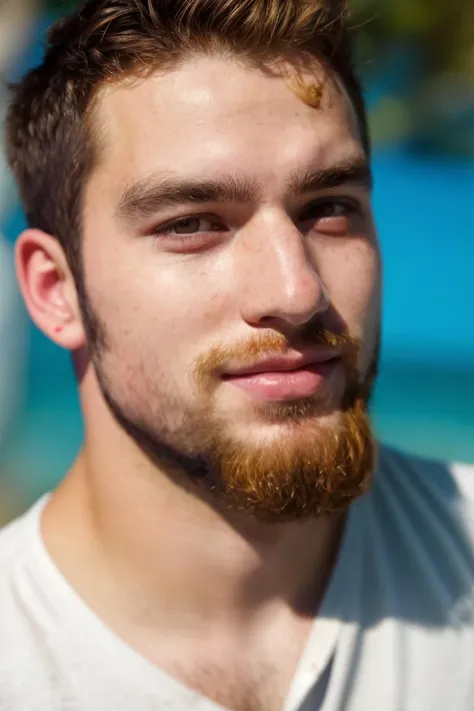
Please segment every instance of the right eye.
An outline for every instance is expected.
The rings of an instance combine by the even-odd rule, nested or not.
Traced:
[[[214,223],[210,219],[199,217],[187,217],[185,218],[181,218],[161,227],[156,228],[155,233],[159,235],[163,234],[172,236],[171,235],[175,234],[183,236],[188,235],[194,235],[200,233],[205,233],[217,231],[221,231],[223,229]]]
[[[226,228],[217,217],[204,215],[197,215],[179,218],[161,225],[157,225],[150,233],[155,239],[157,244],[166,251],[185,253],[198,252],[216,244],[216,241],[220,238],[220,234],[226,232]]]

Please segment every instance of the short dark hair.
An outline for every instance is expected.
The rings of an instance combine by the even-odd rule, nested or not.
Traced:
[[[227,52],[251,61],[267,62],[292,54],[317,58],[337,75],[347,91],[356,111],[363,147],[369,152],[367,119],[360,85],[354,70],[346,4],[343,0],[88,0],[79,11],[56,23],[50,30],[45,60],[13,88],[13,98],[7,117],[7,155],[18,185],[29,224],[55,236],[63,246],[72,271],[77,280],[81,272],[82,204],[85,184],[98,158],[97,143],[93,122],[94,100],[100,87],[126,76],[140,75],[159,69],[170,69],[190,53]]]

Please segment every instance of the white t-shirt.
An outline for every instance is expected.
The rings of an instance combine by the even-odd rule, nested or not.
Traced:
[[[339,556],[320,611],[291,687],[283,711],[474,711],[474,467],[456,464],[448,466],[410,457],[383,449],[372,490],[351,507]],[[47,499],[42,499],[32,510],[0,532],[0,711],[216,711],[222,708],[177,681],[132,650],[94,615],[55,567],[41,540],[38,521]]]

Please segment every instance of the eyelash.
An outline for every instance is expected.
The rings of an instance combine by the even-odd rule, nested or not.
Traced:
[[[338,198],[326,199],[328,198],[315,201],[308,206],[302,214],[303,215],[309,213],[313,210],[317,212],[318,209],[321,210],[325,207],[329,206],[334,207],[344,207],[344,216],[357,215],[362,215],[362,206],[356,200],[348,198]],[[332,216],[319,215],[322,220],[326,217],[332,218]]]
[[[205,221],[217,227],[217,222],[206,215],[193,215],[186,217],[180,218],[161,227],[156,228],[154,232],[159,235],[169,235],[173,234],[173,230],[189,221],[195,220],[199,222]],[[187,233],[176,233],[177,237],[188,237],[199,233],[197,232],[191,232]],[[222,227],[216,231],[223,231]]]
[[[190,240],[195,239],[197,235],[203,235],[211,233],[225,231],[225,228],[216,221],[212,216],[202,215],[192,215],[183,217],[161,226],[156,227],[153,232],[157,237],[170,236],[174,240],[179,240],[183,242]],[[362,215],[362,207],[358,201],[347,198],[326,198],[311,202],[301,214],[298,221],[301,221],[303,216],[322,209],[329,206],[333,208],[344,207],[344,214],[341,216]],[[173,230],[186,223],[193,220],[210,222],[216,229],[192,232],[174,233]],[[334,216],[320,215],[319,219],[329,219],[333,217],[336,219],[341,215]],[[317,214],[307,218],[307,220],[314,219],[318,219]]]

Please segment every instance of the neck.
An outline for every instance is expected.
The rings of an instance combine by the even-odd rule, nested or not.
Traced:
[[[343,524],[343,516],[322,517],[304,522],[265,523],[243,514],[220,510],[217,501],[196,496],[176,476],[153,467],[129,441],[118,447],[96,447],[88,440],[85,449],[46,509],[43,520],[43,533],[47,547],[59,568],[92,606],[102,590],[105,599],[117,601],[118,613],[135,619],[143,617],[156,628],[190,626],[192,622],[209,624],[222,622],[228,627],[234,621],[239,628],[276,607],[290,609],[300,617],[313,616],[324,591],[333,566]]]
[[[192,624],[192,620],[241,625],[251,621],[271,608],[287,606],[302,616],[314,614],[326,586],[334,562],[342,525],[341,518],[326,518],[304,523],[266,524],[231,515],[226,516],[156,475],[153,480],[142,478],[139,473],[126,472],[125,482],[117,470],[110,472],[109,486],[94,488],[88,483],[93,479],[85,457],[80,459],[51,502],[44,519],[45,540],[57,563],[76,588],[86,583],[85,597],[94,601],[94,586],[110,587],[111,596],[128,616],[143,617],[160,627]]]

